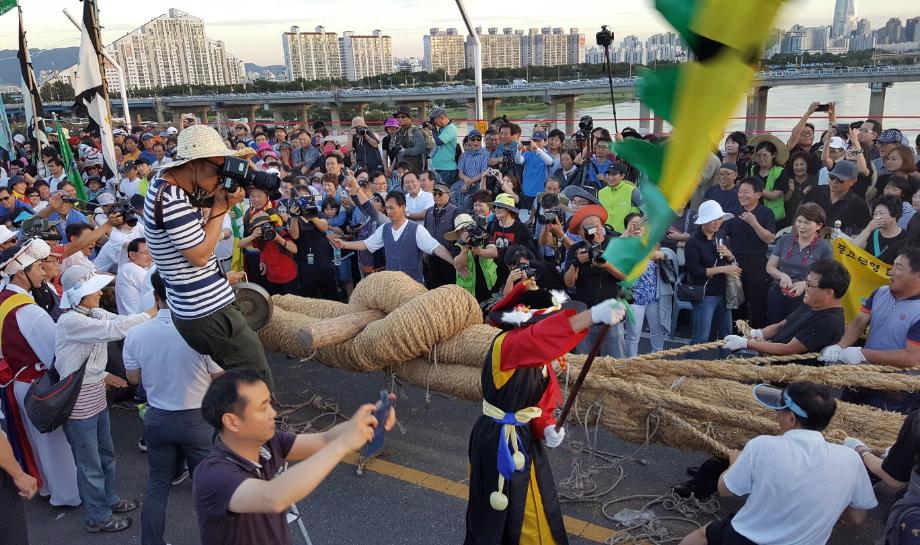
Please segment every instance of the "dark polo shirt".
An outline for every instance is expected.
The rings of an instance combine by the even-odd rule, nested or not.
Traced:
[[[275,477],[283,469],[286,457],[295,442],[296,434],[277,431],[272,439],[260,448],[260,461],[258,465],[236,454],[218,439],[209,455],[197,466],[194,476],[193,492],[202,545],[291,545],[291,539],[284,513],[237,514],[229,511],[229,503],[237,488],[246,480],[252,478],[268,481]]]
[[[856,234],[862,231],[870,221],[871,217],[868,206],[864,199],[849,191],[843,198],[832,204],[831,202],[829,186],[819,186],[808,193],[802,202],[814,202],[824,209],[827,219],[827,227],[833,228],[837,220],[841,220],[842,231],[847,234]]]

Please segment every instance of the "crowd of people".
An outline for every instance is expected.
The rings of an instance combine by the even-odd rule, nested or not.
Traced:
[[[0,166],[0,319],[6,375],[0,372],[9,443],[0,439],[0,461],[13,494],[50,496],[52,506],[83,506],[88,532],[116,532],[129,527],[138,502],[117,496],[108,406],[120,402],[146,404],[144,431],[137,444],[148,453],[149,477],[141,516],[143,545],[163,545],[169,485],[198,470],[196,499],[203,543],[230,543],[230,532],[279,536],[287,531],[274,520],[225,524],[224,514],[277,511],[310,492],[340,458],[374,430],[373,406],[362,407],[352,420],[318,437],[275,433],[269,395],[274,383],[261,345],[234,304],[230,285],[243,276],[231,268],[236,247],[242,252],[246,276],[272,293],[347,301],[356,283],[380,270],[400,271],[431,289],[454,283],[469,291],[486,313],[526,283],[546,292],[563,291],[587,309],[620,297],[628,300],[630,320],[585,319],[569,348],[585,354],[609,326],[599,354],[620,358],[637,355],[644,330],[655,352],[674,334],[681,302],[692,308],[690,343],[725,339],[721,354],[745,350],[784,355],[821,352],[812,365],[872,363],[908,368],[920,361],[920,175],[916,154],[902,132],[873,119],[838,125],[833,103],[818,119],[814,102],[784,142],[775,135],[732,132],[708,158],[693,197],[680,209],[638,280],[625,291],[625,275],[603,256],[611,239],[645,235],[641,186],[650,180],[616,155],[615,143],[634,138],[658,142],[666,135],[642,134],[630,128],[615,134],[585,118],[574,136],[538,122],[529,136],[505,117],[462,136],[444,108],[434,108],[424,121],[401,106],[376,134],[360,116],[352,119],[346,136],[336,136],[322,121],[303,128],[238,124],[217,132],[185,115],[180,126],[113,130],[118,176],[107,171],[97,138],[82,128],[64,138],[80,173],[69,172],[55,144],[35,152],[21,134]],[[713,530],[688,536],[686,543],[785,543],[789,535],[764,516],[794,482],[838,498],[824,506],[829,522],[797,524],[823,543],[838,517],[858,522],[858,511],[875,507],[866,471],[852,472],[852,459],[819,438],[833,413],[834,397],[910,415],[920,407],[920,395],[863,390],[828,392],[810,385],[788,386],[773,405],[784,442],[752,441],[728,468],[718,491],[751,495],[745,510]],[[833,256],[829,236],[845,236],[891,267],[890,283],[868,295],[861,313],[847,325],[840,303],[851,277]],[[28,387],[53,367],[63,377],[79,371],[83,377],[73,410],[60,429],[41,434],[23,408]],[[907,459],[920,435],[905,423],[893,463],[853,442],[869,472],[889,484],[913,481]],[[252,169],[281,179],[277,188],[256,184],[224,191],[218,158],[241,157]],[[307,481],[270,484],[279,463],[320,456],[323,462]],[[776,486],[764,491],[752,475],[759,457],[776,462]],[[833,484],[817,488],[820,472],[800,471],[821,458]],[[266,474],[257,468],[262,443],[275,454]],[[747,337],[735,334],[734,319],[746,319],[753,329]],[[790,470],[775,452],[795,452],[798,470]],[[905,507],[901,521],[920,529],[920,519]],[[263,485],[241,486],[254,471]],[[888,543],[918,543],[906,533]],[[221,439],[212,449],[213,430]]]

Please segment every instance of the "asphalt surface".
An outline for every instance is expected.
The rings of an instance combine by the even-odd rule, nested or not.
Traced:
[[[354,464],[341,464],[312,495],[297,505],[311,545],[368,543],[418,545],[463,542],[466,504],[464,499],[368,469],[358,476]],[[407,386],[399,391],[397,409],[401,427],[388,434],[382,460],[463,484],[467,476],[467,436],[479,412],[478,404],[433,393],[428,403],[423,389]],[[615,466],[599,469],[590,476],[598,492],[608,491],[596,502],[563,504],[564,514],[610,530],[597,540],[571,536],[571,545],[584,545],[604,541],[617,527],[603,512],[613,515],[624,508],[639,509],[649,499],[639,498],[610,504],[604,509],[605,502],[634,495],[661,496],[674,484],[686,480],[685,468],[703,462],[708,456],[654,445],[644,448],[615,439],[603,430],[588,428],[596,450],[631,457]],[[349,415],[360,403],[373,401],[388,382],[383,373],[359,374],[327,368],[319,364],[289,359],[273,353],[270,357],[281,403],[291,404],[305,401],[318,394],[324,401],[336,403],[342,412]],[[26,507],[31,544],[126,545],[140,543],[139,510],[132,513],[135,522],[129,530],[115,534],[87,534],[83,529],[82,510],[52,508],[45,499],[35,498]],[[142,499],[146,478],[146,460],[136,445],[141,424],[137,413],[112,410],[112,426],[117,454],[118,492],[122,497]],[[171,545],[194,545],[200,543],[189,481],[171,488],[166,538]],[[834,545],[871,544],[881,536],[885,518],[893,496],[881,485],[877,490],[881,506],[870,513],[867,525],[859,528],[837,526],[830,543]],[[575,459],[582,470],[592,468],[591,458],[573,449],[573,444],[586,441],[585,432],[571,425],[563,446],[550,452],[557,484],[571,475]],[[305,422],[321,413],[307,407],[291,417],[291,421]],[[721,516],[738,510],[743,500],[721,500]],[[681,536],[694,527],[686,523],[668,522],[672,535]],[[291,526],[297,545],[308,544],[295,521]],[[328,425],[333,418],[328,416],[314,422],[318,426]],[[675,516],[657,507],[657,514]],[[704,524],[713,517],[701,517]]]

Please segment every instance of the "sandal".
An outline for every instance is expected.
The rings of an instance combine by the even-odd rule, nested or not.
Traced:
[[[129,500],[123,499],[111,507],[111,511],[114,513],[126,513],[134,510],[138,508],[138,502],[135,500]]]
[[[129,517],[124,517],[113,516],[109,520],[99,523],[93,524],[87,523],[85,526],[85,530],[90,533],[98,533],[100,532],[109,533],[122,531],[128,529],[132,523],[132,519]]]

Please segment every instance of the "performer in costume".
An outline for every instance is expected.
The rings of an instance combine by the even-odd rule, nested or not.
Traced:
[[[0,275],[2,279],[0,290],[0,348],[9,368],[0,385],[10,383],[0,392],[7,421],[8,435],[19,463],[27,473],[38,479],[40,496],[51,496],[50,501],[53,506],[79,506],[80,502],[77,486],[76,468],[70,447],[61,427],[44,435],[34,427],[25,412],[24,399],[31,383],[41,377],[54,361],[55,323],[47,312],[35,304],[30,292],[40,287],[46,278],[40,262],[49,256],[51,249],[44,240],[30,239],[4,252],[0,260]]]
[[[471,469],[465,545],[564,545],[568,543],[554,481],[544,444],[551,448],[560,445],[564,436],[564,428],[556,431],[553,411],[563,399],[552,363],[574,348],[586,335],[587,328],[596,323],[616,324],[624,318],[626,308],[613,298],[586,310],[578,301],[563,301],[564,293],[538,290],[534,281],[529,279],[516,285],[509,294],[492,308],[489,319],[506,330],[494,339],[482,369],[483,413],[476,422],[470,436],[469,455]]]

